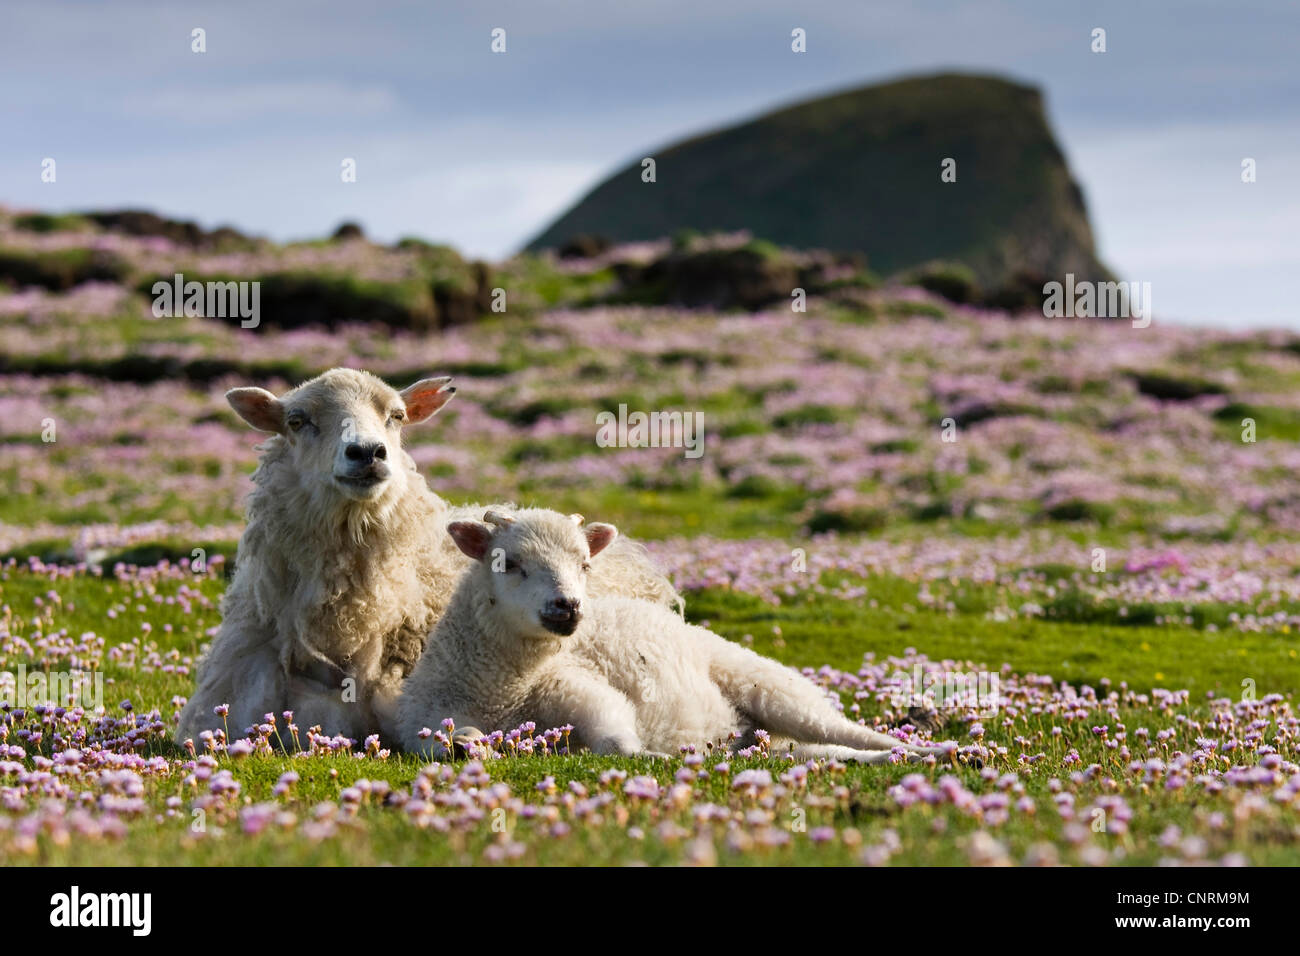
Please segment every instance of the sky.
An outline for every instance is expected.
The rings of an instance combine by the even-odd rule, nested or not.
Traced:
[[[0,8],[0,205],[50,211],[139,207],[283,240],[323,236],[350,219],[380,242],[410,235],[450,243],[469,255],[496,258],[510,254],[614,169],[673,141],[816,95],[904,75],[953,70],[999,74],[1043,88],[1051,123],[1084,190],[1101,256],[1122,280],[1150,282],[1156,319],[1239,328],[1300,325],[1295,282],[1300,273],[1300,7],[1293,2],[942,0],[646,0],[424,0],[419,3],[114,1],[6,0]],[[807,32],[807,53],[791,53],[790,32],[798,26]],[[1092,53],[1092,30],[1106,29],[1106,53]],[[491,31],[505,29],[506,53],[491,52]],[[41,182],[41,162],[56,160],[57,182]],[[356,160],[357,182],[340,181],[345,158]],[[206,53],[192,53],[192,29],[205,30]],[[1256,161],[1256,183],[1241,182],[1241,162]]]

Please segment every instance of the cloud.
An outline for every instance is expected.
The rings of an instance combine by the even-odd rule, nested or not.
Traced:
[[[174,88],[128,96],[122,104],[122,111],[130,115],[151,117],[186,123],[205,124],[249,121],[265,117],[319,118],[344,116],[361,117],[380,117],[397,111],[401,104],[394,90],[381,86],[355,86],[327,81],[250,83],[230,86]]]
[[[488,5],[405,2],[364,11],[336,0],[291,3],[235,2],[198,8],[155,0],[123,0],[110,6],[51,0],[9,0],[0,41],[0,110],[6,115],[0,202],[50,209],[144,205],[211,224],[225,222],[276,237],[319,235],[344,218],[359,219],[377,237],[416,234],[451,242],[478,256],[508,254],[607,173],[658,146],[813,95],[909,73],[957,69],[995,72],[1043,86],[1052,122],[1082,183],[1105,260],[1126,275],[1161,279],[1160,311],[1275,318],[1289,300],[1300,192],[1281,172],[1300,165],[1300,145],[1284,131],[1300,127],[1300,74],[1292,66],[1300,24],[1282,5],[1187,0],[1174,18],[1159,5],[1095,0],[1085,8],[1031,1],[879,0],[865,16],[858,0],[818,0],[794,6],[735,0],[610,3],[605,0],[500,0]],[[1237,177],[1241,156],[1258,158],[1261,181],[1246,188]],[[338,183],[339,160],[355,156],[361,177],[353,189]],[[509,30],[509,54],[492,55],[488,32],[497,25]],[[59,159],[58,186],[39,183],[39,159]],[[200,24],[208,31],[208,53],[190,53],[189,31]],[[808,29],[809,54],[788,51],[791,27]],[[1108,29],[1109,53],[1089,53],[1090,29]]]

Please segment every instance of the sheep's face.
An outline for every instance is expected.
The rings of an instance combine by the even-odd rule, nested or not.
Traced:
[[[374,502],[404,492],[408,471],[399,463],[401,427],[428,419],[456,393],[445,378],[426,379],[398,392],[373,375],[349,369],[333,369],[278,398],[261,388],[236,388],[226,395],[231,405],[253,428],[278,434],[285,444],[288,458],[306,488],[312,492],[356,502]]]
[[[453,522],[447,529],[463,552],[481,563],[480,578],[489,589],[493,612],[511,633],[525,639],[573,635],[582,619],[591,560],[617,538],[617,529],[610,524],[594,523],[583,529],[581,516],[538,510],[511,516],[489,511],[482,522]]]

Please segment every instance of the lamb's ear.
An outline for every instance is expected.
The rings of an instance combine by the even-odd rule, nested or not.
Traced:
[[[406,423],[415,424],[425,421],[453,398],[457,388],[449,386],[450,377],[445,376],[436,378],[423,379],[404,389],[399,393],[406,407]]]
[[[475,560],[482,560],[487,553],[492,535],[492,531],[487,525],[472,521],[457,521],[449,524],[447,530],[461,551],[469,557]]]
[[[589,525],[584,528],[590,552],[593,557],[613,543],[618,534],[617,528],[610,524],[597,522]]]
[[[253,428],[266,432],[284,433],[284,407],[277,397],[265,389],[254,387],[244,387],[230,390],[226,394],[226,399],[234,410]]]

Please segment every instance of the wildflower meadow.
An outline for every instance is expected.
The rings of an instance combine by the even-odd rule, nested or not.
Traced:
[[[461,920],[508,897],[524,867],[620,868],[604,892],[560,895],[593,940],[643,927],[637,892],[688,907],[707,891],[661,887],[633,868],[714,867],[712,891],[766,914],[796,867],[854,867],[860,878],[801,911],[782,897],[776,920],[859,920],[858,893],[893,933],[990,931],[1056,943],[1105,929],[1289,930],[1282,867],[1300,867],[1300,324],[1295,315],[1296,11],[1244,0],[1228,14],[1208,4],[852,3],[461,4],[15,3],[0,33],[0,800],[0,861],[14,925],[220,944],[271,932],[289,946]],[[428,885],[411,867],[460,867],[467,886]],[[737,867],[777,868],[770,883],[723,884]],[[724,938],[749,943],[744,915]]]
[[[1300,345],[1281,334],[1235,334],[1052,321],[960,306],[914,287],[885,285],[810,308],[730,315],[654,306],[546,307],[425,336],[352,325],[337,332],[253,330],[151,314],[149,299],[120,284],[86,283],[66,292],[21,290],[0,295],[9,370],[0,379],[4,450],[0,581],[1,853],[7,864],[606,863],[1244,865],[1296,863],[1300,818],[1295,692],[1300,684],[1296,455]],[[277,390],[335,364],[366,368],[399,385],[422,374],[454,374],[459,397],[437,421],[409,433],[411,453],[431,487],[454,502],[486,498],[572,509],[639,535],[685,596],[688,618],[804,671],[858,719],[907,741],[953,740],[959,760],[876,767],[794,763],[766,745],[731,753],[706,740],[666,761],[570,754],[563,727],[498,727],[460,759],[434,759],[437,726],[426,754],[398,753],[377,739],[330,738],[282,713],[178,747],[170,736],[200,655],[215,632],[259,438],[224,405],[223,390],[250,383]],[[705,412],[704,454],[692,460],[679,448],[597,448],[595,415],[617,405]],[[399,276],[412,256],[359,241],[318,253],[311,267]],[[105,374],[104,341],[182,370],[209,362],[218,375],[131,381]],[[79,235],[143,263],[172,254],[164,242]],[[605,265],[568,262],[548,283],[586,286]],[[61,675],[74,675],[68,701],[38,692]],[[10,223],[3,245],[46,249]],[[263,255],[310,261],[308,249],[267,249]],[[943,690],[950,675],[971,676],[971,687]]]

